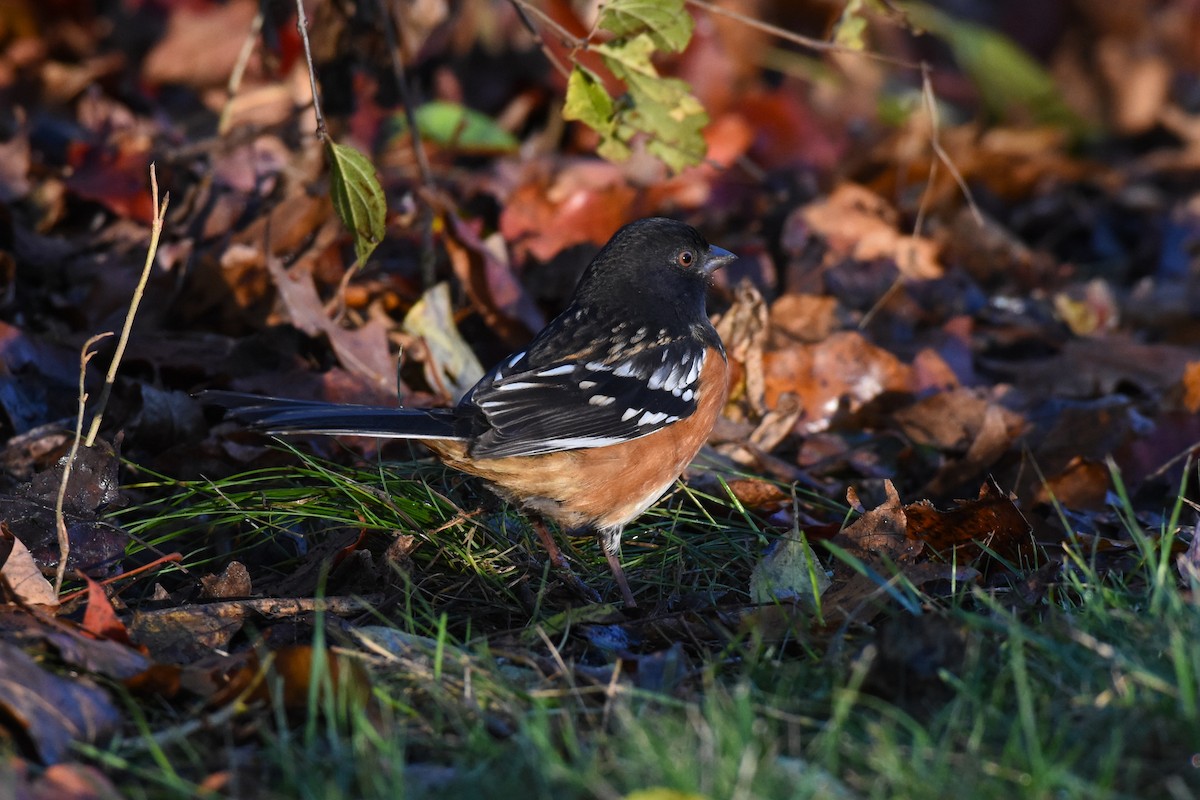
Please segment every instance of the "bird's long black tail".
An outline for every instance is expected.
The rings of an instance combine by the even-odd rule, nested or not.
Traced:
[[[247,427],[267,433],[288,434],[312,433],[316,434],[369,436],[383,438],[412,439],[461,439],[465,437],[456,430],[456,416],[453,409],[412,409],[348,405],[314,401],[297,400],[209,389],[199,395],[201,402],[225,408],[228,416]]]

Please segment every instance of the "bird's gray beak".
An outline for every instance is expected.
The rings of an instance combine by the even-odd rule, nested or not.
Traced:
[[[731,252],[715,245],[710,245],[705,257],[705,261],[703,269],[706,274],[711,274],[717,270],[737,259],[737,256]]]

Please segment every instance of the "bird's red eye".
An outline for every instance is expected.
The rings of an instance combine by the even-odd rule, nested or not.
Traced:
[[[677,263],[683,267],[689,267],[694,263],[695,257],[692,251],[688,250],[683,250],[677,256]]]

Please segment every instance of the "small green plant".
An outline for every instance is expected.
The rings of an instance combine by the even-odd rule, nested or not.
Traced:
[[[634,138],[645,135],[647,150],[675,171],[700,163],[707,152],[702,130],[710,118],[685,81],[660,76],[651,59],[658,52],[681,52],[691,39],[695,21],[685,9],[683,0],[613,0],[602,7],[597,27],[614,35],[611,39],[589,48],[600,55],[605,66],[625,87],[625,93],[614,97],[602,76],[576,62],[570,75],[563,114],[566,119],[578,120],[600,134],[599,155],[618,162],[629,157]]]

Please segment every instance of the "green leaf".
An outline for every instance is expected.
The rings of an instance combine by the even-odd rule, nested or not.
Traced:
[[[779,539],[772,550],[755,566],[750,578],[750,592],[753,603],[770,603],[780,601],[796,601],[811,609],[815,607],[817,599],[831,586],[831,580],[804,536]]]
[[[642,34],[628,39],[617,39],[607,43],[596,45],[593,50],[602,55],[606,63],[618,78],[625,80],[629,74],[639,74],[658,79],[658,73],[650,59],[656,48],[650,35]]]
[[[647,149],[674,171],[702,162],[707,148],[701,132],[709,119],[702,105],[691,93],[690,86],[682,80],[661,77],[649,59],[655,47],[646,33],[629,40],[618,40],[595,47],[615,76],[624,81],[628,89],[626,106],[617,111],[616,139],[626,143],[638,132],[648,135]]]
[[[613,102],[599,79],[590,71],[576,64],[569,77],[565,101],[562,114],[565,119],[578,121],[599,132],[611,131],[614,114]]]
[[[651,59],[660,50],[682,51],[692,35],[693,23],[681,0],[613,0],[602,9],[599,26],[617,35],[611,40],[592,47],[615,77],[625,84],[627,92],[615,100],[599,76],[576,64],[569,78],[563,118],[582,122],[600,134],[599,155],[614,162],[629,158],[632,140],[644,135],[647,150],[676,172],[702,161],[707,151],[702,132],[709,119],[702,105],[691,93],[691,87],[684,81],[660,76]]]
[[[418,128],[423,138],[443,146],[453,146],[465,151],[510,152],[517,149],[519,142],[487,115],[453,102],[433,101],[420,106],[415,113]]]
[[[842,12],[835,28],[834,43],[840,47],[861,52],[865,50],[865,41],[864,37],[867,27],[866,5],[865,0],[849,0]]]
[[[345,227],[354,235],[357,264],[361,267],[382,240],[385,234],[387,208],[385,195],[370,161],[354,148],[326,139],[326,151],[330,166],[330,195],[335,210]]]
[[[644,33],[648,35],[657,49],[672,52],[681,52],[690,40],[694,26],[693,17],[685,11],[684,0],[612,0],[602,8],[599,20],[599,27],[611,32],[620,38],[630,38]]]
[[[927,30],[945,41],[951,48],[958,63],[979,89],[982,100],[991,113],[1003,119],[1023,114],[1040,123],[1064,127],[1078,134],[1086,133],[1089,126],[1067,106],[1050,74],[1010,39],[985,27],[957,19],[923,3],[907,3],[903,7],[912,23]]]

